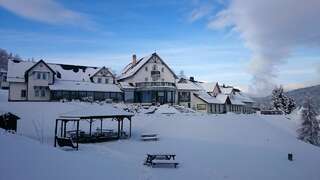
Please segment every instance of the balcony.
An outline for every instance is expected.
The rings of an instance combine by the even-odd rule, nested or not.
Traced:
[[[167,86],[171,87],[175,87],[175,84],[170,82],[139,82],[141,83],[136,83],[136,87],[141,87],[139,88],[148,87],[153,87],[158,86],[162,87],[160,86],[164,87],[162,86],[167,87]]]

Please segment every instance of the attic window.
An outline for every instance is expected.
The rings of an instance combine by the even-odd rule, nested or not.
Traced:
[[[153,69],[154,71],[157,70],[157,65],[153,65]]]

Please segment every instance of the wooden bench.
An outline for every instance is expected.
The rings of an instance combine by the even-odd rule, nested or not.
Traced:
[[[167,165],[172,166],[174,166],[175,169],[179,164],[179,163],[173,160],[152,160],[151,165],[152,167],[161,166]]]
[[[57,144],[61,147],[66,147],[64,146],[75,148],[73,149],[77,149],[77,148],[76,144],[75,146],[71,138],[62,138],[56,137]]]
[[[159,138],[157,134],[141,134],[141,140],[144,141],[155,141],[159,140]]]

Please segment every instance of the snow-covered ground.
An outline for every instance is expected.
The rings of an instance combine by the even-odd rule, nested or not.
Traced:
[[[80,151],[66,151],[53,147],[54,126],[55,118],[62,113],[88,106],[99,106],[101,105],[75,102],[68,103],[50,102],[5,102],[1,96],[0,110],[13,112],[21,118],[18,125],[18,135],[11,135],[0,131],[1,156],[0,169],[0,179],[20,180],[29,179],[37,180],[48,179],[76,179],[80,180],[95,179],[135,179],[139,180],[168,179],[181,179],[185,180],[202,179],[241,179],[245,180],[252,179],[266,180],[275,179],[304,179],[319,180],[320,148],[302,142],[297,140],[295,131],[298,125],[295,115],[289,116],[237,115],[236,114],[212,115],[197,113],[181,113],[172,107],[164,106],[158,107],[154,114],[145,114],[146,110],[142,110],[133,117],[133,135],[132,139],[93,144],[80,144]],[[180,164],[179,168],[153,168],[142,166],[146,153],[158,153],[161,152],[175,153]],[[158,133],[161,140],[155,142],[148,142],[140,141],[140,135],[145,132]],[[105,122],[105,127],[116,128],[116,122]],[[288,161],[286,156],[289,152],[293,153],[294,161]],[[88,127],[87,123],[83,122],[80,127],[84,129]],[[0,91],[0,96],[6,94]],[[120,104],[116,106],[121,107],[125,106]],[[73,128],[72,124],[69,128]]]

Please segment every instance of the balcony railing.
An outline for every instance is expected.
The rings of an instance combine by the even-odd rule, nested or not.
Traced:
[[[136,83],[136,87],[145,87],[160,86],[175,86],[175,84],[170,82],[139,82],[141,83]]]

